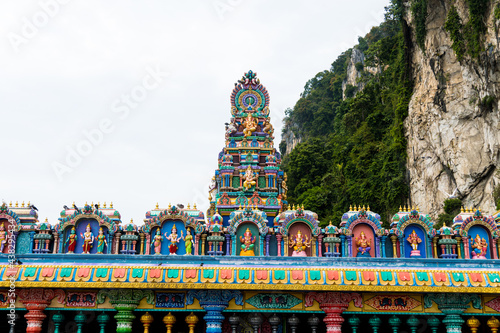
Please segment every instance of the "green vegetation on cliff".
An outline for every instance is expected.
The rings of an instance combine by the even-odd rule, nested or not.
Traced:
[[[286,112],[284,132],[291,131],[302,140],[284,160],[284,168],[288,175],[288,199],[290,203],[301,203],[308,209],[317,212],[323,225],[329,221],[338,224],[343,213],[349,209],[349,205],[370,205],[371,210],[379,213],[386,224],[399,206],[406,203],[408,192],[406,180],[406,141],[404,135],[403,122],[407,114],[411,92],[409,48],[411,42],[409,29],[402,17],[403,7],[402,0],[394,0],[386,10],[386,20],[379,26],[374,28],[364,37],[359,39],[358,49],[365,53],[366,58],[364,66],[356,65],[357,70],[362,70],[360,79],[364,86],[361,91],[351,88],[343,101],[342,83],[345,79],[352,49],[341,54],[333,63],[330,69],[319,73],[307,83],[301,97],[294,107]],[[279,144],[282,152],[286,151],[286,141]]]

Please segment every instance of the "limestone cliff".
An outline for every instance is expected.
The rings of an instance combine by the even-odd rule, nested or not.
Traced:
[[[500,1],[490,0],[483,19],[487,28],[484,38],[483,52],[477,57],[465,56],[460,62],[453,48],[450,33],[444,28],[450,8],[454,5],[464,25],[469,19],[469,9],[467,0],[428,0],[428,14],[425,24],[426,30],[424,51],[418,46],[413,32],[412,62],[414,89],[405,123],[406,134],[408,142],[408,168],[410,176],[410,191],[411,203],[435,217],[442,211],[443,201],[450,196],[461,198],[465,206],[481,207],[487,213],[496,212],[492,193],[500,178],[496,171],[499,165],[500,129],[498,102],[500,95],[500,55],[498,33],[500,21],[495,18],[494,10]],[[406,15],[407,22],[415,32],[416,23],[409,9]],[[406,3],[409,8],[414,1]]]

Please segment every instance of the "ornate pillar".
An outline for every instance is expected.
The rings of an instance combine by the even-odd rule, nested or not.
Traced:
[[[82,328],[85,323],[86,319],[86,317],[81,310],[75,317],[74,320],[76,322],[77,326],[77,333],[82,333]]]
[[[284,250],[284,256],[287,257],[288,255],[288,238],[289,237],[285,236],[283,238],[284,248],[283,246]]]
[[[201,237],[202,241],[201,248],[201,255],[205,255],[205,246],[207,235],[208,234],[202,234]]]
[[[469,242],[468,238],[466,237],[462,237],[462,240],[464,248],[464,253],[463,258],[466,259],[470,259]],[[458,241],[458,236],[457,239]]]
[[[189,290],[186,297],[186,304],[193,304],[195,298],[199,300],[200,306],[204,308],[207,313],[204,317],[207,326],[205,331],[208,333],[222,333],[222,323],[224,319],[222,312],[228,305],[230,300],[235,299],[236,304],[243,305],[243,295],[240,291],[226,290]]]
[[[492,333],[497,333],[500,326],[500,321],[494,317],[492,316],[487,322],[488,327],[490,328]]]
[[[65,319],[64,315],[59,311],[57,313],[52,316],[52,321],[54,322],[55,330],[54,328],[54,333],[60,333],[59,328],[61,326]]]
[[[457,258],[459,259],[463,259],[464,257],[462,255],[461,246],[460,242],[461,244],[461,238],[460,236],[456,236],[455,238],[457,241],[457,254],[458,254]]]
[[[59,242],[59,235],[56,231],[56,233],[54,233],[54,244],[52,253],[54,254],[57,253],[58,246]]]
[[[398,257],[397,254],[396,241],[397,243],[397,236],[395,235],[391,235],[390,238],[392,242],[393,254],[393,258],[397,258]]]
[[[316,237],[312,236],[311,239],[311,255],[312,257],[316,257],[317,256],[316,247]]]
[[[467,320],[467,326],[470,328],[471,332],[472,333],[477,333],[478,329],[480,326],[480,321],[473,316]]]
[[[265,249],[266,247],[265,256],[267,256],[268,258],[269,254],[269,246],[271,235],[269,234],[268,233],[265,237],[265,242],[266,246]]]
[[[120,238],[121,234],[120,232],[116,232],[115,235],[115,248],[114,253],[116,254],[120,254],[119,248],[120,244]]]
[[[46,317],[43,311],[51,303],[52,299],[57,298],[60,303],[64,305],[65,297],[65,291],[58,289],[59,290],[45,289],[34,288],[32,289],[21,289],[18,294],[19,299],[28,311],[25,315],[27,322],[27,326],[26,333],[37,333],[42,332],[42,327],[43,321]]]
[[[231,235],[229,233],[224,235],[226,240],[226,256],[228,256],[232,254],[231,250],[230,246],[231,248]]]
[[[438,258],[437,246],[438,238],[439,237],[434,237],[432,241],[433,243],[433,252],[434,258]]]
[[[194,333],[194,329],[196,325],[199,320],[197,316],[192,312],[191,313],[191,314],[186,317],[185,320],[188,325],[189,329],[189,333]]]
[[[114,317],[117,321],[117,333],[132,333],[132,323],[135,318],[133,312],[137,307],[142,299],[146,297],[148,304],[153,304],[155,298],[153,291],[149,290],[123,289],[111,289],[109,290],[100,290],[97,295],[97,304],[101,304],[105,302],[106,297],[108,297],[112,306],[118,311]]]
[[[278,233],[279,234],[276,234],[277,243],[277,247],[278,253],[277,252],[278,257],[282,256],[282,250],[281,252],[282,246],[282,235]]]
[[[432,306],[432,302],[435,302],[440,310],[446,315],[443,321],[446,327],[446,332],[451,333],[458,333],[462,332],[462,325],[465,321],[461,318],[461,314],[469,307],[468,303],[472,302],[473,307],[477,309],[481,309],[481,298],[476,294],[464,294],[456,293],[452,294],[436,293],[433,293],[424,295],[424,305],[426,309]]]
[[[100,327],[100,333],[105,333],[105,328],[107,323],[109,322],[110,318],[104,311],[98,316],[97,317],[97,321]]]
[[[361,295],[357,293],[327,292],[323,293],[317,292],[310,292],[305,297],[305,307],[311,307],[315,299],[319,304],[321,310],[325,312],[326,316],[323,320],[326,324],[328,333],[337,332],[341,332],[341,328],[344,321],[342,314],[348,307],[352,300],[357,307],[361,307],[362,302]]]
[[[385,245],[387,236],[382,236],[381,239],[381,253],[382,257],[386,258],[386,249]]]
[[[143,333],[149,333],[149,328],[152,323],[154,320],[153,316],[148,313],[150,312],[147,312],[141,316],[140,320],[143,325],[144,329]]]
[[[141,247],[140,245],[140,250],[139,254],[142,255],[144,254],[145,243],[144,242],[145,238],[145,234],[141,232],[140,235],[140,241]]]
[[[151,236],[149,233],[145,235],[146,239],[145,254],[147,255],[151,254]],[[196,250],[195,252],[197,252]]]
[[[323,253],[322,248],[323,250],[322,245],[322,241],[324,236],[323,235],[319,235],[318,238],[318,256],[321,257],[322,257],[322,251]]]
[[[166,326],[167,330],[167,333],[172,333],[172,328],[176,321],[176,320],[175,316],[170,313],[172,312],[169,312],[165,317],[164,315],[163,321]]]
[[[493,254],[493,259],[498,259],[497,252],[498,252],[497,247],[498,240],[493,239],[492,244],[493,242],[492,247],[492,251],[491,251]]]
[[[194,255],[199,255],[199,248],[200,234],[196,234],[195,236],[194,245]]]

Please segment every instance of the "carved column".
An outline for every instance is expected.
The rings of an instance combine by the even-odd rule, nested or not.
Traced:
[[[193,304],[195,298],[199,300],[200,306],[204,308],[207,313],[204,317],[206,324],[206,333],[222,333],[222,323],[224,319],[222,312],[228,305],[230,300],[235,299],[236,304],[243,305],[243,295],[240,291],[226,290],[189,290],[186,297],[186,304]]]
[[[201,237],[202,241],[201,248],[201,255],[205,255],[205,244],[207,236],[207,234],[202,234]]]
[[[498,259],[497,253],[498,251],[497,246],[498,242],[498,238],[497,240],[493,239],[492,250],[491,252],[493,253],[493,259]]]
[[[57,253],[58,246],[59,242],[59,235],[57,232],[53,234],[54,236],[54,242],[52,254],[53,252],[53,254]]]
[[[145,254],[144,247],[145,249],[145,242],[144,244],[145,238],[145,234],[141,232],[140,235],[140,253],[138,254],[142,255]]]
[[[230,256],[231,255],[231,251],[230,247],[231,245],[231,235],[229,233],[224,235],[226,239],[226,256]]]
[[[268,257],[269,255],[269,246],[271,235],[269,234],[268,233],[265,237],[265,247],[266,251],[265,252],[265,256]]]
[[[51,303],[52,299],[57,298],[60,303],[64,305],[65,297],[65,292],[62,290],[42,289],[35,288],[31,289],[21,289],[18,294],[19,299],[28,311],[25,315],[27,322],[27,326],[26,333],[37,333],[42,332],[42,327],[43,321],[46,317],[43,311]]]
[[[318,238],[318,256],[321,257],[322,257],[323,252],[322,241],[324,236],[323,235],[319,235]]]
[[[463,258],[466,259],[470,259],[469,246],[469,242],[467,237],[462,237],[463,247],[464,245],[464,251]],[[457,239],[458,241],[458,236]]]
[[[282,235],[278,233],[279,234],[276,234],[277,243],[277,247],[278,253],[277,252],[278,257],[282,256],[282,250],[281,252],[282,246]]]
[[[153,291],[149,290],[123,289],[113,289],[109,290],[100,290],[97,295],[97,304],[101,304],[105,302],[106,297],[108,297],[111,304],[118,312],[114,317],[117,321],[117,333],[127,333],[132,332],[132,323],[135,318],[133,312],[137,307],[142,299],[146,297],[147,303],[152,304],[154,303],[154,295]]]
[[[458,293],[450,294],[440,294],[433,293],[429,294],[426,294],[424,298],[424,305],[426,309],[432,306],[432,302],[435,302],[440,310],[446,315],[443,321],[446,326],[446,332],[451,333],[458,333],[463,332],[461,328],[464,321],[461,317],[461,315],[465,310],[469,308],[469,303],[472,302],[473,307],[477,309],[481,309],[481,298],[476,294],[462,294]]]
[[[323,293],[317,292],[310,292],[305,297],[305,307],[311,307],[315,299],[319,304],[321,310],[325,312],[326,316],[323,320],[326,324],[328,333],[337,332],[341,332],[341,328],[344,321],[342,314],[348,307],[350,302],[353,301],[356,307],[361,307],[362,302],[361,295],[357,293],[327,292]]]
[[[460,259],[464,258],[463,256],[462,258],[461,243],[460,245],[461,241],[461,237],[460,236],[456,236],[455,238],[457,242],[457,258]]]
[[[312,236],[311,239],[311,255],[312,257],[316,257],[317,256],[316,251],[316,237]]]
[[[397,236],[395,235],[391,235],[390,238],[392,242],[393,254],[393,258],[397,258],[398,257],[397,254],[397,250],[396,246],[397,240]]]
[[[197,316],[192,312],[191,313],[191,314],[186,317],[185,320],[185,321],[188,325],[189,329],[189,333],[194,333],[194,329],[199,320]]]
[[[433,250],[434,258],[438,258],[437,246],[438,238],[438,237],[434,237],[432,241],[433,243]]]
[[[114,245],[115,245],[114,253],[116,254],[120,254],[119,250],[120,242],[121,233],[120,232],[116,232],[115,235],[115,241]]]
[[[194,255],[199,255],[199,246],[200,234],[196,234],[195,236],[194,247]]]

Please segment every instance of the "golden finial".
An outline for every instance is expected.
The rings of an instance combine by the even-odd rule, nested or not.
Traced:
[[[131,218],[130,223],[131,224],[133,224],[133,218]]]
[[[480,321],[473,316],[467,320],[467,324],[471,330],[472,333],[476,333],[477,332],[480,325]]]
[[[332,225],[332,221],[330,219],[329,224],[330,227]]]
[[[85,205],[86,207],[88,204],[86,200]]]
[[[193,205],[193,209],[195,209],[196,211],[197,207],[195,202]]]
[[[500,321],[496,318],[492,316],[487,322],[488,327],[491,329],[492,333],[497,333],[500,326]]]
[[[419,213],[420,211],[420,210],[418,206],[417,205],[416,209]]]
[[[99,201],[97,205],[98,205],[98,208],[102,207],[101,206]]]
[[[109,208],[113,208],[113,202],[110,202],[110,204]]]
[[[45,220],[45,223],[48,223],[48,218],[46,216]]]
[[[28,201],[27,206],[28,207],[30,207],[31,206],[30,201]]]
[[[192,209],[190,207],[190,203],[187,204],[187,209]]]
[[[12,207],[12,201],[9,202],[9,207]]]
[[[155,208],[155,209],[159,209],[159,204],[157,201]]]
[[[169,203],[168,208],[169,209],[171,209],[171,203]]]
[[[15,207],[18,208],[18,201],[16,201]]]
[[[349,211],[352,211],[352,205],[349,206]]]
[[[402,210],[401,204],[399,207],[399,212],[403,211]]]
[[[25,207],[25,204],[23,200],[21,207]]]
[[[303,211],[304,209],[304,205],[303,203],[301,207],[302,209]]]
[[[363,205],[362,209],[365,210],[366,210],[365,205]]]
[[[464,209],[462,205],[460,211],[462,214],[464,211]]]
[[[103,207],[104,208],[108,207],[107,206],[106,202],[104,202]]]
[[[414,204],[413,206],[412,204],[411,210],[414,210],[415,208]]]
[[[92,200],[91,206],[94,207],[94,202]]]
[[[482,210],[480,206],[478,209],[481,213]]]

